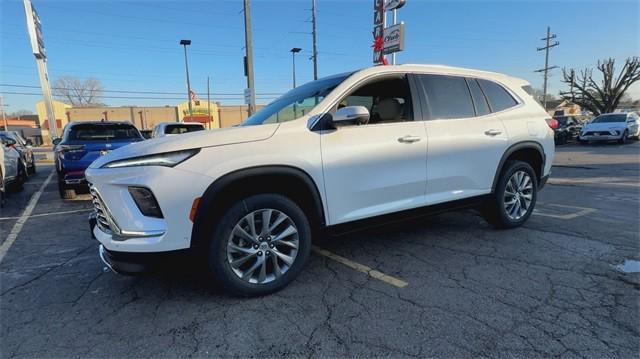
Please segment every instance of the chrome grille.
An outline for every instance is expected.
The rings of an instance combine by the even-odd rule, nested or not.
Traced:
[[[93,187],[90,187],[90,193],[92,197],[92,202],[94,207],[94,211],[96,215],[97,224],[100,230],[108,234],[112,234],[111,225],[110,227],[109,221],[107,217],[108,213],[105,206],[98,193]]]

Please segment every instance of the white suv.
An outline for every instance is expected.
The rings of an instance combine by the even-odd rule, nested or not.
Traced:
[[[494,226],[506,228],[522,225],[532,213],[538,191],[548,179],[554,155],[553,121],[528,93],[530,87],[526,81],[495,73],[440,66],[404,65],[376,67],[319,79],[290,91],[236,127],[151,140],[126,146],[96,160],[86,172],[94,199],[96,213],[92,232],[101,244],[100,257],[116,272],[137,272],[164,255],[185,251],[205,260],[214,277],[230,291],[246,295],[262,295],[283,288],[299,274],[308,258],[313,236],[326,228],[335,231],[384,219],[412,215],[419,210],[429,211],[477,206]]]

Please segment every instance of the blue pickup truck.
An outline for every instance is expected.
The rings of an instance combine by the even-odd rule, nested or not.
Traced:
[[[112,150],[137,142],[145,140],[138,130],[130,122],[96,121],[88,122],[73,122],[66,125],[61,138],[54,140],[55,161],[58,178],[58,187],[61,198],[66,199],[73,199],[78,191],[88,191],[84,173],[87,167],[97,158],[108,153]]]

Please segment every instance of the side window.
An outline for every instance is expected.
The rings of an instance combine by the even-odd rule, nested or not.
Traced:
[[[413,121],[413,114],[410,88],[406,76],[377,80],[367,83],[353,92],[342,100],[337,107],[338,109],[349,106],[364,106],[370,111],[370,117],[369,124],[388,123],[408,121]]]
[[[475,113],[469,89],[464,78],[462,77],[438,75],[420,75],[419,77],[427,98],[428,106],[431,114],[430,119],[444,119],[465,118],[474,117]]]
[[[477,116],[481,116],[489,114],[490,110],[485,96],[479,86],[476,80],[468,77],[467,81],[472,97],[475,107]]]
[[[498,112],[517,105],[517,101],[501,86],[491,81],[480,79],[478,81],[490,104],[492,112]]]

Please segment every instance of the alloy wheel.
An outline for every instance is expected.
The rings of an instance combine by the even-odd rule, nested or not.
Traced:
[[[266,284],[278,279],[292,267],[298,253],[299,243],[298,229],[292,219],[284,213],[275,209],[259,209],[248,214],[237,222],[227,241],[227,259],[231,269],[240,279],[253,284]]]
[[[505,188],[503,199],[505,211],[509,219],[516,221],[522,218],[528,211],[531,205],[533,198],[533,181],[527,172],[521,170],[515,172],[509,179]]]

